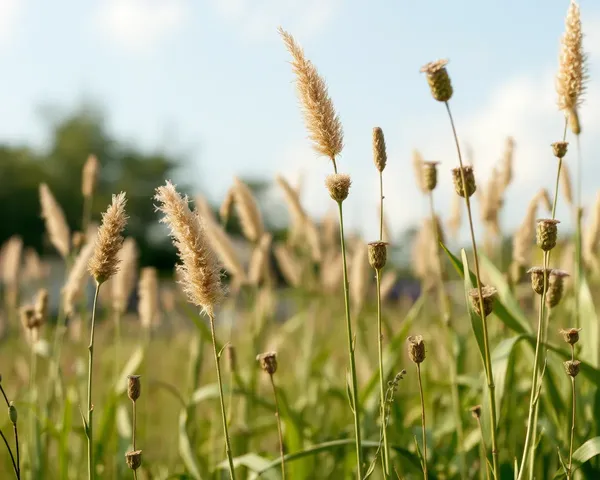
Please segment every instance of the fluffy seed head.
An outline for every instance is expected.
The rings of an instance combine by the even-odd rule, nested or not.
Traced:
[[[230,237],[220,225],[211,220],[205,220],[205,233],[211,247],[218,257],[227,273],[235,278],[238,282],[244,282],[246,275],[237,251]]]
[[[385,266],[387,258],[387,242],[375,241],[377,242],[370,242],[368,245],[368,255],[369,263],[373,269],[377,270],[381,270]]]
[[[538,219],[537,223],[536,234],[536,242],[539,248],[540,248],[544,251],[548,251],[553,249],[556,245],[557,241],[557,225],[560,221],[553,219]]]
[[[138,312],[142,327],[149,329],[155,323],[159,308],[159,295],[158,278],[156,268],[152,267],[143,267],[140,272],[140,277],[138,287]]]
[[[465,183],[465,187],[463,187],[463,181],[461,173],[461,168],[459,167],[452,169],[454,187],[456,192],[459,196],[464,197],[466,192],[467,197],[471,197],[475,193],[476,189],[476,184],[473,169],[473,167],[469,166],[462,167],[462,171],[464,175]]]
[[[160,221],[168,225],[174,244],[178,251],[178,255],[182,263],[177,266],[177,271],[180,276],[183,288],[190,302],[202,308],[208,315],[212,315],[215,307],[223,298],[225,294],[224,288],[221,282],[221,268],[215,255],[208,245],[202,221],[198,214],[190,211],[188,204],[188,198],[180,195],[171,182],[167,181],[165,185],[157,188],[155,198],[158,203],[157,209],[165,215]]]
[[[13,235],[2,245],[1,254],[1,270],[2,280],[5,285],[12,286],[16,286],[19,279],[19,272],[21,263],[21,259],[23,247],[23,242],[20,236]]]
[[[236,177],[234,180],[234,195],[236,211],[240,220],[242,231],[247,239],[252,242],[257,242],[264,231],[264,227],[261,213],[254,195],[248,185],[240,179]]]
[[[408,353],[409,357],[415,364],[419,364],[423,362],[426,356],[425,345],[423,341],[423,338],[420,334],[415,336],[409,336],[407,340],[408,344]]]
[[[542,295],[544,291],[545,282],[544,277],[546,277],[546,289],[549,284],[549,276],[552,269],[549,268],[545,269],[542,267],[531,267],[527,272],[531,277],[531,282],[532,288],[537,295]]]
[[[575,360],[564,361],[564,365],[566,373],[573,378],[577,376],[580,370],[580,361],[576,360]]]
[[[433,96],[437,101],[446,102],[452,97],[453,89],[446,67],[448,60],[442,59],[428,63],[421,68],[421,72],[426,74],[427,80]]]
[[[261,367],[264,371],[270,375],[273,375],[277,370],[278,365],[277,362],[277,352],[267,352],[257,355],[256,359],[259,363]]]
[[[341,153],[343,146],[343,129],[340,121],[328,92],[326,83],[310,60],[305,58],[303,50],[289,33],[279,27],[279,32],[282,37],[287,49],[293,58],[291,64],[296,77],[296,85],[306,126],[309,132],[309,136],[313,143],[313,148],[320,154],[328,157],[333,160]]]
[[[136,243],[133,238],[129,237],[124,240],[122,248],[118,253],[119,268],[111,282],[112,305],[115,311],[121,314],[125,313],[130,295],[135,286],[138,253]]]
[[[41,211],[41,215],[45,222],[45,225],[50,241],[64,259],[69,255],[70,247],[70,230],[63,211],[48,187],[45,183],[41,183],[39,188]]]
[[[122,246],[124,240],[122,233],[126,225],[128,217],[125,212],[125,206],[126,202],[125,193],[121,192],[120,194],[112,196],[112,202],[105,213],[102,216],[102,223],[98,231],[95,242],[94,254],[90,260],[88,267],[90,272],[98,284],[101,284],[115,274],[119,268],[119,261],[118,254]]]
[[[562,335],[565,342],[571,345],[575,345],[579,340],[579,332],[583,329],[579,328],[570,328],[568,329],[560,329],[559,332]]]
[[[231,213],[231,210],[234,204],[235,200],[234,187],[228,188],[228,190],[219,210],[219,216],[223,225],[227,225],[228,220]]]
[[[76,302],[84,288],[89,277],[87,276],[88,270],[88,264],[94,252],[94,244],[90,241],[81,249],[70,271],[65,284],[62,290],[65,313],[69,316],[75,312]]]
[[[99,164],[98,160],[96,156],[91,154],[88,157],[84,165],[82,173],[82,193],[84,197],[89,197],[93,196],[98,176],[99,170]]]
[[[483,301],[484,314],[486,318],[488,316],[493,312],[494,299],[497,292],[496,288],[489,286],[482,286],[481,291],[481,298]],[[477,314],[477,315],[481,316],[480,299],[479,288],[474,288],[469,291],[469,295],[473,308]]]
[[[327,188],[332,199],[339,203],[344,201],[347,197],[349,193],[349,189],[351,185],[351,180],[350,175],[338,173],[334,173],[336,174],[331,174],[326,177],[325,184]]]
[[[127,391],[129,399],[134,402],[140,397],[141,391],[141,386],[140,375],[128,375],[127,380],[128,378],[128,384]]]
[[[130,451],[125,454],[126,460],[126,462],[129,468],[133,470],[136,470],[141,466],[142,462],[142,450],[137,450],[135,451]]]
[[[554,156],[558,158],[562,158],[566,155],[568,148],[568,142],[562,141],[558,141],[560,142],[555,142],[551,144],[553,151]]]
[[[272,236],[270,233],[264,233],[257,246],[253,250],[248,269],[248,280],[251,285],[257,286],[263,278],[268,277],[269,261],[269,253],[271,248]]]
[[[585,84],[588,78],[586,62],[587,62],[587,56],[584,52],[583,47],[583,35],[580,14],[580,10],[578,4],[572,0],[569,7],[565,22],[565,32],[561,40],[561,47],[559,59],[559,70],[557,75],[556,86],[558,97],[558,102],[559,108],[567,113],[570,111],[576,111],[583,101],[582,96],[585,90]]]
[[[552,308],[556,307],[560,302],[562,298],[564,290],[564,279],[570,275],[566,272],[559,269],[552,269],[549,274],[549,284],[547,293],[546,298],[546,302],[549,307]]]
[[[379,172],[383,172],[385,168],[387,160],[386,146],[383,132],[380,127],[373,127],[373,150],[374,162],[376,167]]]

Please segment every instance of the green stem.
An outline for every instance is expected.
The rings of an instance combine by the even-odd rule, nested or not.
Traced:
[[[276,388],[273,376],[274,375],[270,374],[270,378],[273,391],[275,406],[275,414],[277,421],[279,441],[280,452],[281,464],[282,480],[286,480],[285,467],[285,458],[283,442],[283,436],[281,422],[279,406]]]
[[[20,475],[19,470],[15,461],[12,450],[3,432],[0,429],[0,435],[2,438],[9,453],[11,460],[14,472],[17,479],[18,480],[20,479]]]
[[[570,444],[569,454],[568,473],[567,478],[570,480],[572,477],[572,465],[573,467],[572,459],[573,455],[574,435],[575,431],[576,411],[576,400],[575,377],[571,375],[572,391],[572,416],[571,421]],[[572,357],[572,361],[574,361],[574,348],[571,344]]]
[[[427,460],[427,450],[426,427],[426,422],[425,411],[424,396],[422,382],[421,374],[420,363],[416,364],[417,368],[418,380],[421,406],[422,432],[423,440],[423,467],[424,479],[427,480],[428,479]]]
[[[225,441],[226,452],[228,460],[230,476],[231,480],[235,480],[235,476],[232,452],[228,430],[227,421],[221,375],[219,354],[217,348],[214,321],[214,314],[210,313],[209,316],[214,355],[219,392],[221,412]]]
[[[88,471],[88,480],[93,480],[95,477],[95,471],[93,453],[93,411],[92,396],[93,374],[93,364],[94,342],[96,311],[99,292],[101,283],[97,283],[94,298],[91,321],[90,338],[90,342],[88,348],[88,374],[87,397],[87,429],[86,427],[87,445]]]
[[[36,430],[37,430],[36,425],[37,420],[35,414],[35,406],[37,402],[37,390],[36,386],[37,368],[37,354],[35,351],[35,342],[37,341],[32,338],[30,357],[30,378],[29,391],[31,396],[30,400],[32,407],[30,414],[29,435],[30,433],[29,449],[32,478],[37,479],[39,475],[39,457],[38,453],[39,449],[39,439]],[[33,330],[29,330],[29,333],[33,333]]]
[[[580,140],[580,136],[579,133],[576,137],[577,149],[577,173],[576,206],[576,268],[574,282],[574,304],[575,326],[578,328],[580,324],[580,303],[579,294],[581,286],[582,272],[582,216],[581,212],[582,204],[582,158]]]
[[[480,433],[481,439],[481,443],[483,451],[483,458],[486,475],[487,480],[490,480],[490,477],[488,464],[487,449],[485,441],[483,429],[480,417],[477,417],[477,421]]]
[[[381,419],[381,424],[383,439],[382,460],[383,464],[384,476],[387,479],[390,475],[389,457],[390,453],[387,435],[386,404],[386,396],[384,372],[383,359],[383,342],[381,298],[381,270],[377,268],[376,273],[377,307],[378,350],[379,371],[380,389]]]
[[[491,428],[493,469],[493,474],[495,478],[499,478],[497,431],[495,387],[491,359],[487,322],[484,312],[481,278],[477,248],[473,224],[471,208],[469,196],[467,195],[462,156],[454,122],[448,101],[445,103],[452,129],[457,151],[463,188],[463,195],[465,200],[472,244],[478,293],[483,331],[484,349],[484,364],[489,394],[489,401]]]
[[[384,198],[383,193],[383,179],[382,172],[379,172],[380,195],[380,218],[379,227],[380,225],[379,232],[379,241],[383,241],[383,231],[384,217],[383,202]]]
[[[344,298],[346,317],[346,324],[350,371],[352,379],[352,408],[354,416],[355,437],[357,460],[357,479],[362,480],[363,476],[363,460],[363,455],[361,445],[360,418],[360,408],[358,394],[358,386],[355,362],[354,345],[354,341],[352,331],[350,308],[349,284],[347,267],[345,238],[344,231],[342,202],[338,202],[339,219],[340,227],[340,238],[342,254],[344,289]]]

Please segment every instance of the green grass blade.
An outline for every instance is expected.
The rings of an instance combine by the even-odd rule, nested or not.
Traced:
[[[595,456],[600,455],[600,436],[588,440],[573,453],[573,471],[575,471]],[[554,474],[554,479],[560,479],[566,476],[562,468]]]

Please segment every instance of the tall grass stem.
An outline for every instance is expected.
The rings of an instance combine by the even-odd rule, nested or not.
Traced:
[[[426,426],[426,419],[425,410],[424,395],[423,391],[421,371],[420,367],[420,363],[416,363],[417,371],[419,389],[421,408],[422,432],[423,450],[423,468],[424,480],[428,480],[427,457],[427,449]]]
[[[90,335],[90,342],[88,348],[88,372],[87,395],[87,423],[86,427],[87,445],[88,473],[88,480],[93,480],[95,477],[95,471],[93,453],[93,408],[92,399],[93,377],[93,365],[94,343],[95,324],[97,308],[98,297],[101,284],[97,282],[95,292],[92,311]]]

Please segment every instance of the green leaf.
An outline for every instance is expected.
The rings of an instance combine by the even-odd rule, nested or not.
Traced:
[[[526,337],[525,335],[518,335],[501,341],[494,349],[491,356],[492,366],[492,370],[494,375],[496,403],[498,412],[502,412],[502,403],[506,387],[506,382],[507,374],[514,365],[515,361],[514,350],[518,343]]]
[[[600,436],[588,440],[573,453],[573,472],[580,468],[585,463],[594,457],[600,454]],[[559,479],[565,477],[565,473],[561,468],[554,474],[554,479]]]
[[[582,328],[582,334],[587,341],[581,342],[581,349],[578,355],[578,359],[586,362],[595,367],[599,367],[598,358],[600,345],[598,316],[597,315],[589,287],[585,277],[582,277],[581,282],[579,295],[580,321],[580,325]],[[567,328],[576,325],[566,325]]]
[[[475,280],[472,275],[466,275],[470,273],[467,256],[465,250],[461,249],[462,264],[464,270],[463,275],[466,305],[470,319],[472,328],[475,336],[482,360],[485,365],[485,348],[483,327],[481,317],[475,313],[469,297],[469,292],[474,286]]]
[[[185,466],[188,471],[195,480],[201,480],[200,468],[192,448],[187,431],[187,409],[183,408],[180,412],[178,425],[179,429],[178,442],[179,440],[179,452]]]
[[[250,478],[256,478],[259,472],[263,471],[268,472],[264,475],[261,475],[261,479],[276,480],[278,477],[274,471],[269,472],[272,461],[253,453],[248,453],[234,458],[233,460],[234,468],[245,467],[252,471],[255,474],[250,476]],[[224,460],[217,465],[217,469],[228,469],[229,465],[228,460]],[[277,465],[280,466],[280,459],[277,460]]]

